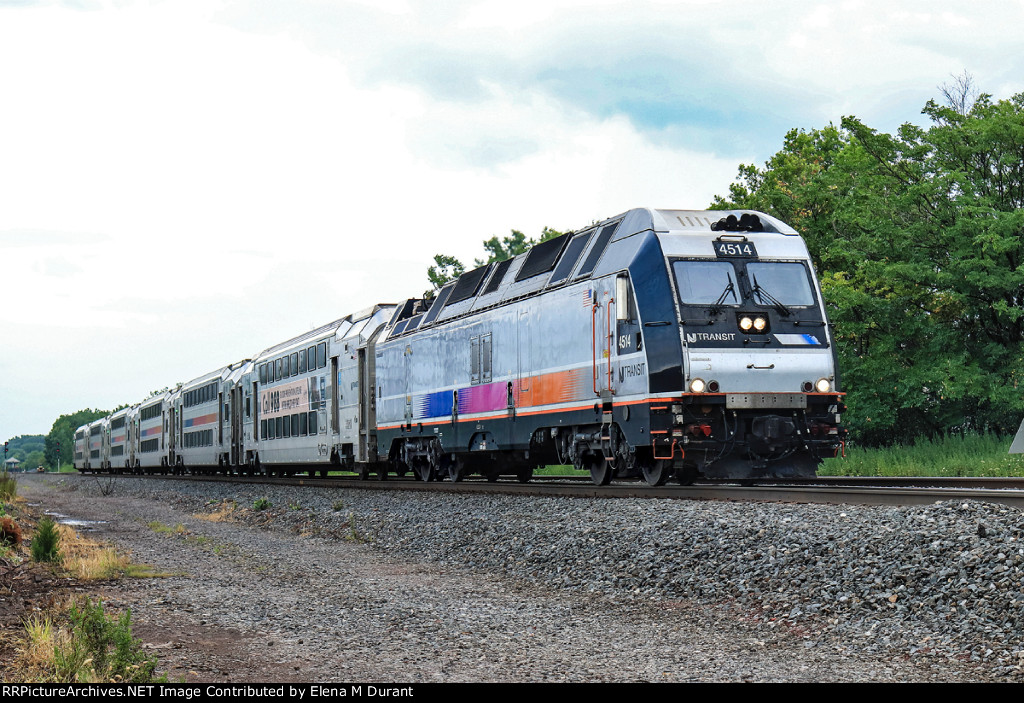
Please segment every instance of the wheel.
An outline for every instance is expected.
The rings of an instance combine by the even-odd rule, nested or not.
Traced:
[[[671,460],[651,460],[641,466],[642,475],[647,484],[651,486],[661,486],[665,484],[671,476],[672,472]]]
[[[518,468],[516,475],[517,481],[521,483],[528,483],[532,479],[534,471],[534,467],[528,466],[529,467]]]
[[[425,460],[418,461],[415,469],[417,475],[423,482],[430,482],[436,480],[436,475],[433,467]]]
[[[368,479],[370,474],[369,465],[365,463],[358,464],[356,471],[359,479],[364,481]]]
[[[602,486],[610,485],[614,470],[602,455],[591,455],[586,463],[590,473],[592,481],[595,485]]]
[[[447,476],[451,482],[461,482],[464,478],[466,473],[464,464],[462,460],[457,458],[445,460]]]
[[[677,472],[677,479],[680,485],[687,486],[692,485],[698,477],[697,467],[693,465],[686,465]]]

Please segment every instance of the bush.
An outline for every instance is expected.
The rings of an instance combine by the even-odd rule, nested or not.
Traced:
[[[131,635],[130,611],[126,611],[119,619],[114,620],[106,616],[101,602],[87,599],[81,605],[73,604],[68,613],[71,622],[71,636],[67,642],[54,648],[54,661],[57,680],[63,682],[94,682],[111,681],[129,683],[146,683],[154,681],[157,658],[146,658],[141,650],[141,642]],[[165,677],[156,680],[166,681]]]
[[[272,506],[268,498],[262,497],[254,500],[254,509],[258,511],[264,510],[269,508]]]
[[[0,517],[0,543],[12,547],[16,547],[21,543],[22,537],[20,527],[11,517],[5,516]]]
[[[59,542],[59,535],[55,522],[48,518],[43,518],[38,524],[36,533],[31,542],[31,550],[33,561],[46,561],[50,562],[59,560],[58,546]]]

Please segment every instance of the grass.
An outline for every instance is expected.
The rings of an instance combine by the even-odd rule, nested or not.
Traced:
[[[357,518],[355,512],[349,512],[348,517],[348,532],[345,536],[346,541],[363,544],[373,541],[369,535],[361,531],[357,525]]]
[[[818,474],[822,476],[870,476],[1003,477],[1024,477],[1024,455],[1009,455],[1008,450],[1013,437],[1002,437],[992,434],[970,434],[962,436],[949,436],[932,440],[920,440],[910,445],[879,448],[867,448],[847,447],[845,459],[828,459],[819,467]]]
[[[105,614],[102,602],[86,598],[69,602],[54,608],[45,615],[35,615],[24,623],[25,638],[15,663],[17,680],[27,682],[62,683],[98,683],[103,682],[136,683],[167,682],[166,677],[156,677],[157,658],[147,658],[141,649],[141,642],[132,636],[130,610],[115,618]]]
[[[16,496],[17,490],[17,483],[16,478],[5,471],[0,474],[0,501],[10,501]]]
[[[214,508],[208,513],[198,513],[193,516],[204,521],[215,522],[227,522],[237,507],[237,503],[233,500],[228,499],[221,501],[214,501],[206,505]]]
[[[159,577],[166,575],[154,572],[152,566],[133,563],[129,557],[117,553],[115,549],[80,535],[67,525],[57,525],[62,563],[63,567],[78,578],[85,580],[106,580],[120,577],[141,578]]]
[[[158,534],[177,535],[184,535],[187,531],[184,525],[180,523],[173,527],[160,522],[161,521],[152,521],[148,523],[148,527],[154,532]]]
[[[570,465],[550,465],[534,470],[534,476],[589,476],[589,472],[575,469]]]

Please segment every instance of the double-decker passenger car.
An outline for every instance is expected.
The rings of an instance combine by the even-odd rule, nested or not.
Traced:
[[[241,380],[247,396],[257,401],[246,409],[244,443],[247,467],[273,473],[291,473],[299,469],[325,474],[332,466],[350,468],[376,460],[368,458],[370,433],[366,433],[366,422],[371,411],[360,403],[360,379],[366,372],[365,348],[392,315],[394,306],[378,305],[340,319],[263,351],[254,360],[249,374]]]
[[[209,472],[230,467],[233,442],[231,416],[231,392],[237,379],[252,365],[248,359],[221,368],[190,381],[177,390],[172,404],[177,451],[173,463],[178,471],[187,469],[193,472]]]
[[[129,420],[131,409],[126,407],[109,416],[108,435],[109,458],[107,459],[108,467],[113,473],[120,473],[134,468],[131,438],[132,429]]]

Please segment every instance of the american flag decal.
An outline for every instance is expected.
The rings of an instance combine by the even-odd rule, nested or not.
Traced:
[[[592,289],[588,289],[584,291],[583,298],[584,307],[590,307],[593,305],[594,297]]]

